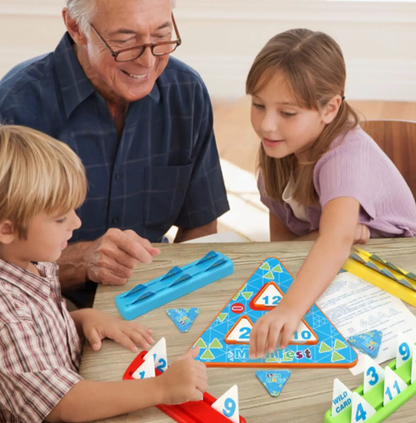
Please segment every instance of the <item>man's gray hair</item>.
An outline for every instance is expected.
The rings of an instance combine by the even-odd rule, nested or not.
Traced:
[[[75,21],[78,25],[80,29],[83,33],[88,33],[90,29],[90,23],[94,16],[96,9],[96,0],[66,0],[66,6],[70,15]]]
[[[96,0],[66,0],[66,6],[68,10],[70,15],[75,21],[78,25],[80,29],[83,33],[88,33],[90,29],[90,23],[93,18],[96,11]],[[176,7],[176,0],[172,0],[172,8]]]

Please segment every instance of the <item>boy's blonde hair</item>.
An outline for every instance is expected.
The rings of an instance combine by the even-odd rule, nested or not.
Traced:
[[[40,213],[56,214],[54,213],[64,214],[71,210],[79,207],[85,199],[87,188],[85,170],[79,157],[65,144],[41,132],[22,126],[0,125],[0,222],[8,219],[13,222],[14,230],[18,232],[19,237],[26,238],[28,226],[30,219]]]
[[[306,29],[292,29],[274,36],[264,47],[256,57],[247,77],[246,88],[247,94],[254,95],[263,89],[277,73],[282,73],[288,83],[299,106],[308,109],[319,110],[327,104],[331,98],[337,95],[344,96],[346,77],[346,68],[342,52],[338,44],[328,35],[321,32],[316,32]],[[313,171],[318,160],[328,151],[333,140],[339,135],[358,125],[359,119],[355,111],[343,100],[336,116],[330,124],[326,125],[323,131],[309,151],[309,156],[306,163],[301,163],[299,174],[295,183],[293,198],[303,205],[310,205],[316,203],[318,197],[313,184]],[[282,194],[289,181],[295,158],[293,154],[281,159],[277,159],[267,156],[262,143],[259,150],[259,167],[262,174],[267,195],[282,202]]]

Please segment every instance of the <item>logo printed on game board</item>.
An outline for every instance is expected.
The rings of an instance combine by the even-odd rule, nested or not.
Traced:
[[[243,367],[247,366],[275,368],[282,367],[353,367],[357,360],[357,354],[322,312],[317,305],[313,304],[303,318],[297,330],[286,349],[277,349],[272,353],[260,358],[250,359],[248,354],[250,335],[254,323],[274,306],[266,307],[266,302],[273,302],[273,297],[266,300],[263,295],[262,304],[254,305],[255,300],[259,299],[266,291],[267,287],[272,287],[266,294],[279,294],[283,297],[293,282],[293,278],[280,262],[275,258],[268,258],[260,265],[223,308],[219,310],[217,315],[211,323],[195,342],[194,345],[198,345],[202,348],[196,359],[201,361],[209,367]],[[233,313],[232,308],[235,303],[244,305],[245,309],[243,313]],[[211,348],[211,343],[216,339],[221,343],[222,348]]]

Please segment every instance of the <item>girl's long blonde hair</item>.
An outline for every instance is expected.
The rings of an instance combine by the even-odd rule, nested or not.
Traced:
[[[306,29],[292,29],[272,37],[256,57],[247,77],[246,88],[247,94],[254,95],[263,89],[277,73],[282,73],[291,88],[299,107],[311,110],[320,110],[336,95],[344,96],[346,76],[346,68],[342,52],[338,44],[329,36],[321,32],[316,32]],[[339,135],[346,132],[356,126],[359,121],[357,114],[344,99],[341,103],[338,113],[331,123],[326,126],[308,153],[309,155],[305,163],[300,163],[299,170],[294,189],[293,198],[303,205],[313,205],[318,199],[313,182],[313,173],[316,163],[330,147],[331,142]],[[281,201],[283,192],[288,183],[296,159],[294,153],[279,160],[266,155],[262,143],[259,149],[258,166],[263,177],[266,194],[271,198]]]

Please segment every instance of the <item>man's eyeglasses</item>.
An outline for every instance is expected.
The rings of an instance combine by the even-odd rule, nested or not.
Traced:
[[[165,41],[158,43],[150,43],[121,50],[117,51],[112,50],[108,43],[104,39],[92,24],[89,24],[97,36],[109,51],[113,57],[115,61],[120,62],[126,62],[134,60],[140,57],[144,53],[145,49],[149,47],[151,51],[154,56],[162,56],[167,55],[175,51],[178,46],[182,43],[175,20],[172,13],[172,20],[176,36],[176,40],[172,41]]]

